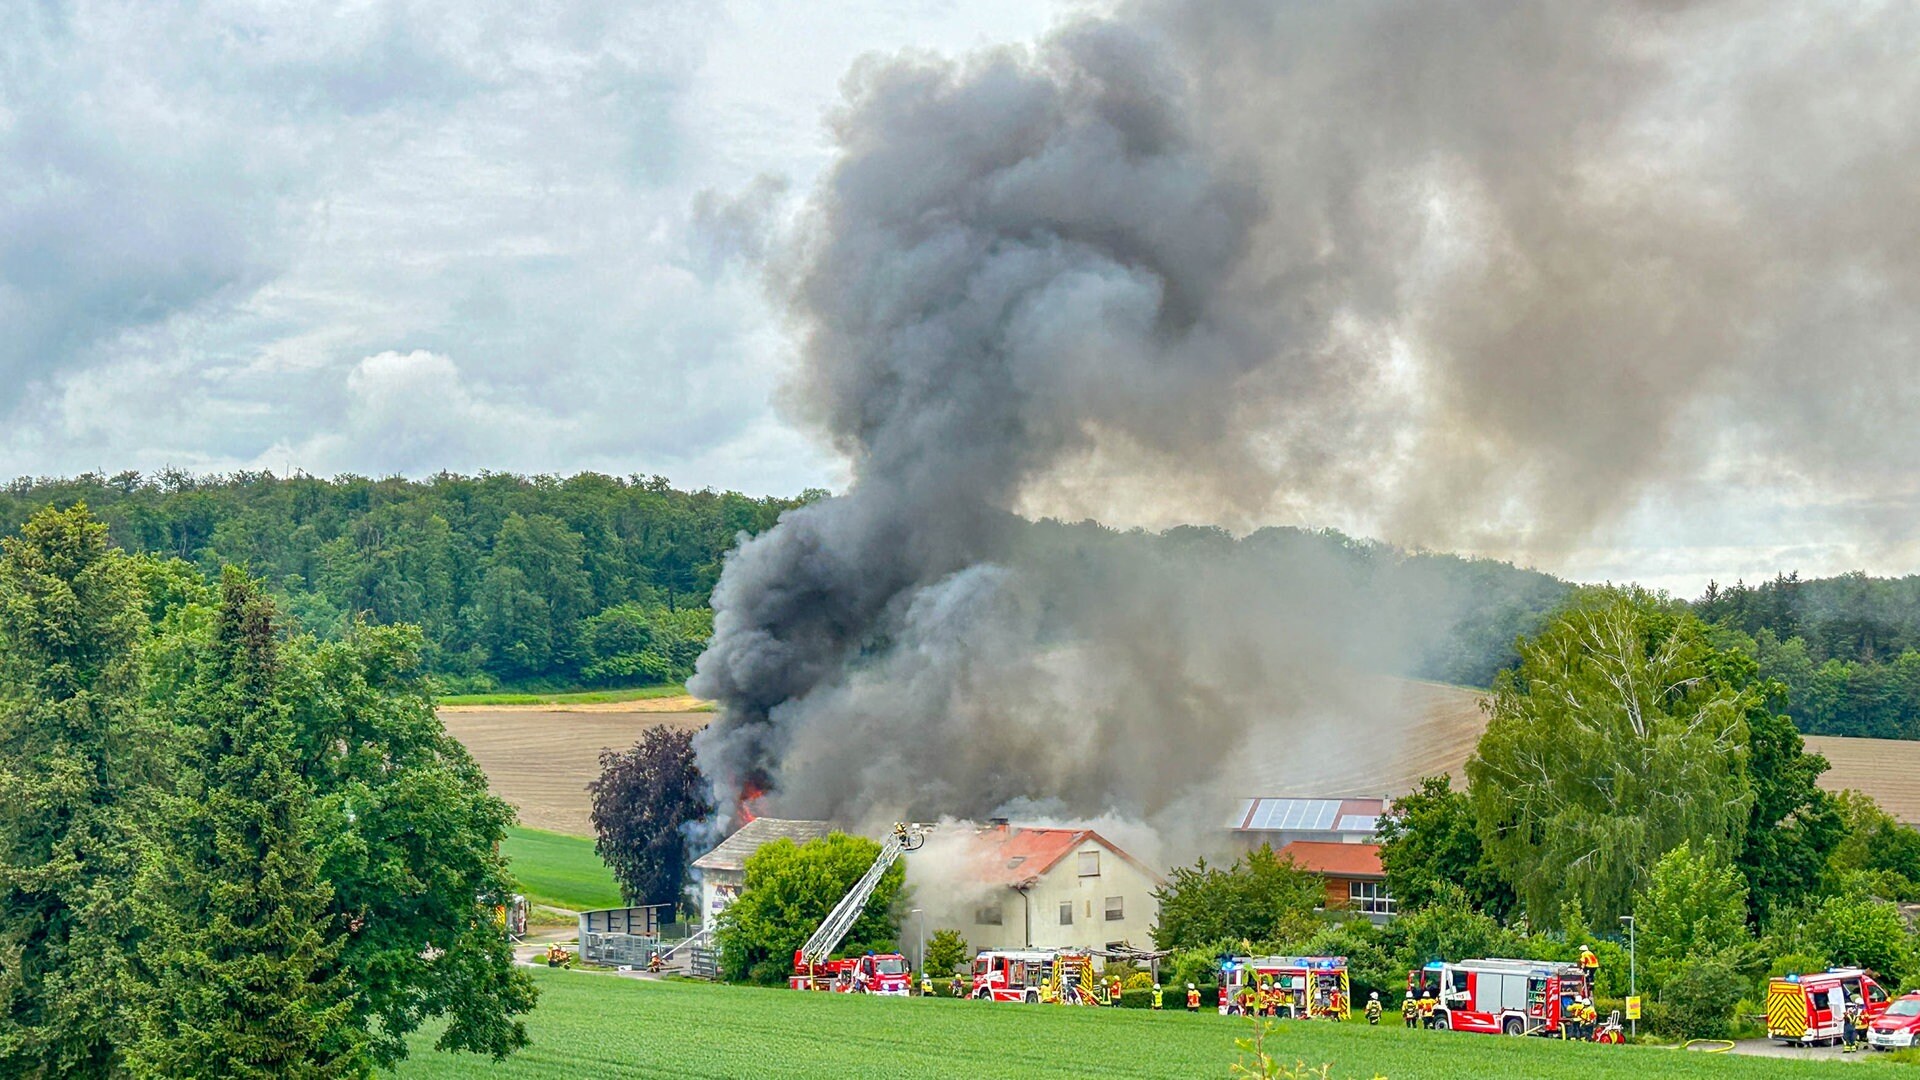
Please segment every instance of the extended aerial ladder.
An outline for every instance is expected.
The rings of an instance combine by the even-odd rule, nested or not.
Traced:
[[[861,914],[885,873],[904,852],[920,849],[933,826],[916,823],[896,823],[882,845],[881,852],[858,882],[840,900],[795,955],[795,975],[811,979],[818,968],[843,941]]]

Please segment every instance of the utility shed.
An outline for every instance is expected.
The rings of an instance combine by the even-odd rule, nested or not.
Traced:
[[[714,848],[695,860],[692,865],[699,873],[701,893],[701,920],[707,923],[737,897],[744,884],[746,860],[763,845],[782,839],[792,840],[798,846],[826,836],[834,829],[829,822],[757,817],[747,822]]]

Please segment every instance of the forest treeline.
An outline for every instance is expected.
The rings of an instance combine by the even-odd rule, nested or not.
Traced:
[[[172,470],[149,476],[133,473],[13,481],[0,496],[0,527],[11,536],[40,507],[86,502],[122,549],[187,560],[214,580],[223,565],[241,566],[265,581],[282,609],[303,627],[326,638],[339,637],[361,616],[374,624],[417,624],[424,634],[426,666],[449,689],[486,689],[496,685],[639,685],[684,680],[712,628],[707,599],[719,575],[721,557],[739,538],[771,528],[780,513],[821,492],[783,499],[675,489],[661,477],[440,475],[425,479],[278,477],[264,473],[199,476]]]
[[[1736,639],[1759,663],[1763,676],[1782,682],[1788,689],[1787,709],[1803,733],[1909,739],[1920,738],[1920,576],[1876,578],[1854,573],[1823,579],[1804,579],[1787,573],[1759,585],[1711,586],[1693,605],[1695,612]]]
[[[85,502],[122,549],[186,560],[215,580],[222,566],[239,565],[263,580],[286,615],[325,640],[339,636],[357,620],[421,627],[427,668],[451,691],[511,686],[643,685],[685,680],[711,631],[710,599],[726,551],[775,524],[781,513],[827,494],[813,489],[791,499],[676,489],[663,477],[437,475],[424,480],[168,472],[16,480],[0,492],[0,530],[12,535],[39,508]],[[1030,551],[1143,551],[1174,560],[1228,551],[1276,565],[1311,557],[1338,571],[1346,586],[1442,619],[1419,636],[1431,646],[1387,664],[1398,674],[1482,686],[1515,658],[1514,641],[1535,629],[1564,600],[1570,586],[1546,574],[1490,560],[1411,552],[1327,530],[1265,529],[1238,540],[1218,528],[1182,527],[1157,534],[1043,520],[1027,526]]]
[[[813,489],[791,498],[676,489],[663,476],[440,474],[423,480],[167,472],[15,480],[0,491],[0,531],[12,536],[37,509],[85,501],[122,549],[186,560],[214,581],[222,565],[240,565],[263,580],[284,613],[323,639],[337,639],[357,621],[421,627],[426,668],[449,690],[670,683],[686,679],[712,630],[709,603],[725,555],[741,538],[771,529],[781,514],[827,493]],[[1407,550],[1330,531],[1270,527],[1238,539],[1219,529],[1187,526],[1156,533],[1112,530],[1092,522],[1027,524],[1027,547],[1042,559],[1137,548],[1164,560],[1230,555],[1283,567],[1311,559],[1363,603],[1395,607],[1399,623],[1425,623],[1403,637],[1417,646],[1378,662],[1392,673],[1482,688],[1517,661],[1516,640],[1538,631],[1574,588],[1552,575],[1495,560]],[[1788,710],[1805,733],[1920,738],[1920,576],[1883,580],[1853,574],[1815,581],[1788,574],[1757,586],[1711,587],[1689,606],[1759,660],[1763,674],[1788,686]]]

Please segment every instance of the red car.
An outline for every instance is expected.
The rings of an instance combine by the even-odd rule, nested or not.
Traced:
[[[1920,992],[1905,995],[1888,1004],[1884,1011],[1867,1025],[1867,1042],[1876,1050],[1906,1049],[1920,1042]]]

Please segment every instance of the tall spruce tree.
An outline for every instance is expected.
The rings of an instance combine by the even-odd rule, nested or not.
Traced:
[[[114,1071],[114,1047],[124,1018],[111,974],[120,966],[124,898],[136,864],[136,807],[159,756],[154,732],[144,729],[136,705],[140,687],[139,641],[145,625],[141,591],[128,558],[110,546],[106,528],[81,504],[67,510],[44,509],[27,522],[20,535],[0,542],[0,1076],[101,1076]]]
[[[320,877],[311,819],[313,797],[297,768],[292,723],[279,691],[281,671],[271,603],[255,582],[230,567],[223,574],[221,604],[211,645],[179,710],[183,727],[192,725],[177,794],[165,800],[164,840],[144,859],[135,895],[135,910],[145,933],[126,981],[135,1005],[139,1030],[127,1049],[127,1061],[136,1073],[167,1076],[326,1077],[366,1075],[371,1069],[364,1035],[354,1018],[355,986],[336,960],[344,939],[332,934],[331,887]]]

